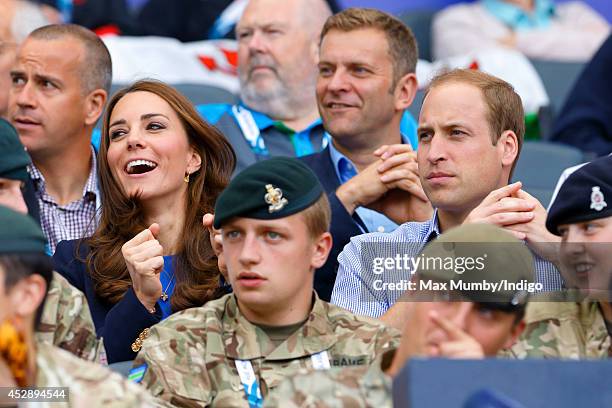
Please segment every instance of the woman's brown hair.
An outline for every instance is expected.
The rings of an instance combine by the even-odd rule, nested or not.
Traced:
[[[103,201],[99,225],[93,236],[85,241],[91,250],[85,260],[88,271],[93,281],[96,294],[112,304],[117,303],[132,284],[121,250],[122,245],[147,227],[138,197],[126,197],[121,187],[113,177],[106,158],[109,144],[109,121],[116,104],[127,94],[135,92],[149,92],[164,99],[177,114],[187,134],[189,145],[201,156],[201,168],[189,176],[183,231],[174,258],[176,285],[171,301],[172,310],[176,312],[191,307],[200,306],[209,300],[219,297],[222,293],[220,289],[220,275],[217,265],[217,260],[211,247],[208,234],[201,223],[204,213],[213,212],[215,200],[228,183],[235,166],[235,153],[223,135],[215,128],[202,119],[187,98],[170,86],[161,82],[152,80],[141,80],[115,93],[109,102],[104,118],[98,164],[99,169],[100,189]]]

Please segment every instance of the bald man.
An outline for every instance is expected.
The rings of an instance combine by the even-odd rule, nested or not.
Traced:
[[[236,28],[238,47],[238,67],[241,101],[235,105],[202,105],[198,107],[201,114],[220,129],[230,141],[236,152],[237,158],[236,174],[252,163],[274,156],[300,156],[320,151],[327,143],[324,130],[318,112],[315,96],[315,88],[318,71],[317,67],[319,34],[327,17],[332,14],[325,0],[250,0]]]

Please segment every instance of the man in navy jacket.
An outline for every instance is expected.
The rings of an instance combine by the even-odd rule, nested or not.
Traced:
[[[417,91],[416,75],[417,47],[413,34],[402,22],[382,12],[364,9],[348,9],[328,19],[321,34],[319,73],[317,84],[317,102],[323,123],[333,140],[322,152],[301,158],[319,177],[328,195],[332,209],[332,221],[331,230],[334,242],[331,253],[326,264],[318,270],[315,279],[315,288],[322,299],[329,300],[334,284],[337,267],[337,256],[352,236],[373,231],[390,232],[399,224],[412,220],[425,220],[431,217],[432,209],[421,187],[416,162],[416,141],[399,131],[404,110],[410,106]]]
[[[576,82],[572,91],[568,97],[556,123],[551,139],[574,146],[588,153],[598,156],[606,155],[612,152],[612,86],[609,80],[609,76],[612,69],[612,35],[605,42],[584,70]]]

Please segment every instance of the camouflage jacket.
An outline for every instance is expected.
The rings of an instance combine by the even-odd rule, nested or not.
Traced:
[[[142,387],[129,381],[106,367],[80,359],[65,351],[46,343],[38,343],[36,361],[37,368],[36,387],[67,387],[69,391],[69,402],[55,402],[41,406],[60,407],[82,407],[93,408],[102,407],[106,408],[123,407],[163,407],[168,405],[162,401],[157,401]]]
[[[325,371],[316,371],[293,376],[283,381],[269,396],[265,401],[264,407],[271,408],[341,408],[345,407],[356,408],[369,407],[382,408],[393,407],[392,396],[392,378],[386,375],[382,370],[382,358],[378,358],[372,365],[352,368],[335,368]]]
[[[519,340],[511,349],[512,354],[518,358],[532,357],[577,359],[592,358],[607,358],[611,356],[611,341],[601,312],[597,303],[589,301],[577,302],[529,302],[525,318],[527,326]]]
[[[368,366],[384,351],[397,346],[399,339],[399,332],[369,318],[357,316],[347,311],[316,298],[311,312],[304,325],[277,347],[266,355],[264,350],[271,350],[270,340],[261,329],[248,321],[240,312],[233,294],[229,294],[202,307],[189,309],[175,314],[151,328],[151,332],[135,361],[135,367],[147,366],[142,381],[153,395],[180,406],[248,407],[248,403],[236,366],[236,360],[249,360],[253,367],[263,398],[284,379],[304,370],[314,370],[311,356],[326,350],[331,366]]]
[[[103,351],[102,341],[97,341],[95,329],[85,295],[74,287],[63,277],[54,271],[43,310],[40,324],[36,333],[37,341],[45,342],[66,350],[77,356],[90,361],[97,361]]]

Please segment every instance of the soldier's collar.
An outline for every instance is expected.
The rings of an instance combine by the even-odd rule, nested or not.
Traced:
[[[262,330],[247,320],[239,310],[235,295],[229,296],[222,323],[223,331],[222,335],[225,347],[226,356],[232,359],[247,360],[262,358],[269,360],[280,360],[293,359],[314,354],[330,348],[334,343],[333,328],[328,317],[328,305],[319,298],[313,290],[314,303],[308,318],[302,327],[290,336],[269,355],[265,357],[258,340],[257,331]],[[285,346],[292,343],[291,351]]]

